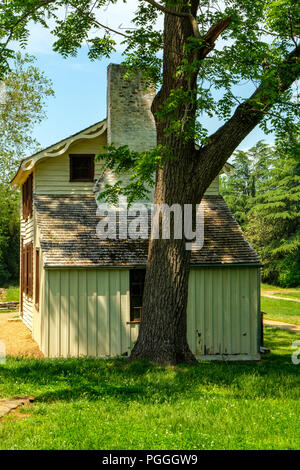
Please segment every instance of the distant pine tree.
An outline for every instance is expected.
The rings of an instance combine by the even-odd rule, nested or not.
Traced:
[[[235,170],[233,175],[222,177],[220,186],[221,193],[233,214],[244,230],[248,239],[258,252],[264,266],[262,272],[263,280],[285,287],[296,286],[300,284],[300,153],[299,136],[297,132],[292,135],[285,133],[278,135],[275,147],[271,148],[261,140],[252,148],[247,151],[238,151],[234,153],[233,163]]]
[[[249,240],[257,250],[264,265],[263,272],[263,280],[285,287],[292,287],[300,284],[300,159],[300,146],[296,136],[285,136],[277,141],[273,153],[267,177],[263,182],[254,204],[248,215],[246,227],[246,234]]]
[[[233,175],[221,177],[220,191],[234,216],[244,230],[247,223],[247,215],[254,203],[256,195],[260,192],[260,188],[263,182],[267,178],[272,148],[260,140],[256,145],[247,151],[238,151],[234,153],[233,159],[234,171]]]

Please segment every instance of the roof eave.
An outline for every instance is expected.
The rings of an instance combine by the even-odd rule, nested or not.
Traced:
[[[106,131],[107,127],[107,119],[105,119],[68,137],[32,155],[21,160],[19,167],[16,174],[10,182],[12,189],[16,189],[27,179],[28,175],[32,172],[35,165],[38,161],[44,158],[48,158],[60,156],[67,151],[71,144],[81,139],[92,139],[100,136]]]
[[[79,265],[74,264],[70,265],[50,265],[46,263],[42,266],[46,269],[85,269],[83,270],[92,269],[135,269],[146,268],[146,264],[121,264],[111,265],[107,264],[97,265],[99,264],[91,265],[83,265],[77,264]],[[205,263],[195,264],[191,263],[190,268],[200,268],[209,267],[222,268],[237,267],[235,268],[242,267],[246,267],[259,268],[263,266],[261,263],[257,262],[249,263],[230,262],[226,263]]]

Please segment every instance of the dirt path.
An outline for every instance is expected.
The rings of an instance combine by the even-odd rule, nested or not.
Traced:
[[[287,297],[281,297],[274,295],[270,294],[266,294],[266,293],[262,291],[261,296],[275,299],[279,300],[283,300],[296,302],[300,302],[300,299],[298,299]]]
[[[43,357],[43,355],[39,348],[37,344],[32,338],[30,330],[24,325],[22,321],[9,321],[14,318],[15,318],[17,314],[13,313],[4,314],[0,313],[0,341],[3,341],[5,343],[6,351],[6,356],[31,356],[37,358]]]
[[[300,333],[300,325],[286,323],[278,321],[265,319],[263,321],[264,326],[268,326],[272,327],[279,328],[287,330],[291,332],[296,332]]]

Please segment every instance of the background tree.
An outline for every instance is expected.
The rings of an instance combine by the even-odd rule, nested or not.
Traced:
[[[45,118],[45,98],[53,93],[50,82],[45,76],[34,64],[34,58],[27,55],[23,57],[18,53],[11,65],[10,71],[6,72],[1,83],[0,92],[0,284],[18,279],[19,263],[19,192],[11,190],[9,183],[16,171],[20,161],[26,154],[30,154],[39,149],[39,145],[32,136],[34,125],[38,123]]]
[[[276,146],[270,147],[260,141],[255,147],[246,152],[235,152],[233,161],[235,169],[234,175],[222,177],[221,193],[236,218],[242,224],[247,237],[259,254],[263,264],[262,277],[264,281],[284,287],[292,287],[300,284],[300,221],[299,217],[300,185],[299,134],[282,134],[276,138]]]
[[[268,176],[268,171],[271,163],[270,159],[272,154],[272,149],[261,140],[256,145],[247,151],[238,151],[234,153],[232,161],[234,168],[234,173],[230,176],[224,176],[220,178],[220,191],[234,216],[244,230],[245,229],[248,213],[254,203],[257,193],[260,193],[260,189],[263,182]]]
[[[56,23],[53,32],[56,37],[54,49],[64,55],[74,55],[85,39],[90,45],[89,56],[94,59],[109,55],[115,44],[114,33],[124,37],[124,58],[130,70],[141,68],[147,81],[160,81],[161,87],[154,100],[152,107],[156,123],[158,144],[157,151],[149,154],[128,154],[124,164],[124,151],[117,160],[115,151],[107,160],[119,170],[130,167],[137,182],[131,188],[141,187],[156,169],[155,204],[196,204],[200,202],[205,191],[234,151],[248,134],[259,124],[266,131],[283,124],[292,128],[294,116],[299,114],[293,84],[300,74],[298,34],[299,36],[299,8],[293,0],[166,0],[161,3],[154,0],[139,1],[137,11],[133,19],[136,30],[114,31],[98,19],[106,0],[10,0],[1,11],[2,63],[4,69],[6,58],[11,52],[8,47],[12,38],[24,43],[29,33],[27,23],[30,18],[47,26],[48,18],[54,19]],[[144,358],[160,363],[195,362],[186,340],[186,315],[190,254],[185,248],[186,239],[176,240],[150,240],[144,293],[143,312],[138,341],[131,354],[131,358]],[[206,115],[215,115],[223,121],[223,125],[210,135],[205,126]],[[237,86],[245,81],[253,85],[248,97],[240,96]],[[155,21],[160,14],[164,15],[163,31],[155,30]],[[65,14],[60,16],[60,7],[65,7]],[[216,42],[221,34],[223,40]]]
[[[265,281],[285,287],[292,287],[300,285],[300,160],[300,154],[299,133],[292,136],[288,135],[280,137],[276,143],[268,173],[249,213],[246,231],[249,241],[256,247],[264,266],[262,272]]]

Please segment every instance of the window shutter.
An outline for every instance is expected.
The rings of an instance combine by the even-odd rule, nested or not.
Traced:
[[[27,217],[26,211],[27,209],[27,194],[26,188],[27,190],[27,186],[26,182],[25,182],[22,187],[22,199],[23,215],[23,219],[26,219]]]
[[[27,220],[29,216],[31,217],[33,213],[33,174],[30,174],[30,175],[22,187],[22,209],[23,219]]]
[[[35,305],[38,310],[39,308],[39,286],[40,268],[40,251],[38,247],[36,250],[35,269]]]
[[[24,250],[24,283],[23,281],[24,287],[24,292],[30,297],[34,296],[33,295],[33,243],[29,243],[25,245]]]
[[[28,197],[29,195],[28,202],[29,206],[28,211],[28,216],[32,217],[33,211],[33,175],[32,172],[28,179]]]
[[[29,296],[32,297],[33,295],[33,245],[31,242],[29,245],[29,282],[28,280],[29,286]]]
[[[21,249],[20,276],[20,284],[21,282],[20,291],[20,313],[22,317],[23,315],[23,295],[24,291],[25,273],[25,269],[24,271],[25,265],[25,254],[23,238],[21,240]]]
[[[28,293],[28,245],[25,245],[24,248],[24,291],[27,296]]]

